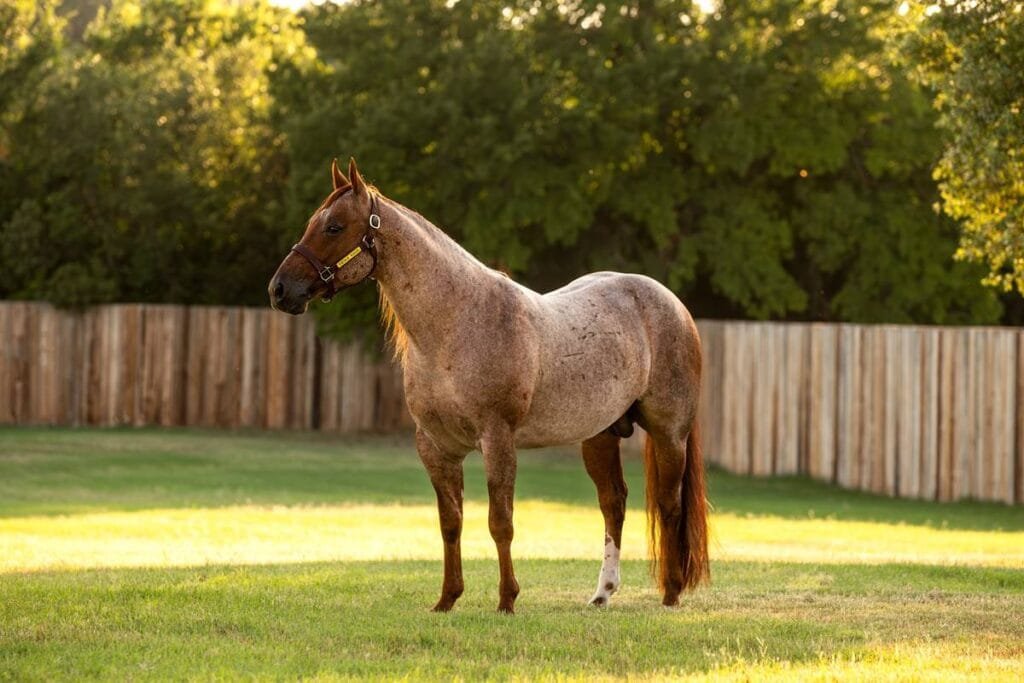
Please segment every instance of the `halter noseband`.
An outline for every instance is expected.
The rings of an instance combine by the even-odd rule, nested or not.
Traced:
[[[370,192],[371,207],[368,219],[368,226],[358,246],[353,249],[332,265],[324,265],[309,248],[300,243],[293,245],[291,251],[296,253],[305,258],[318,274],[321,280],[325,283],[327,290],[321,299],[326,302],[330,300],[340,291],[359,284],[368,279],[372,279],[378,263],[378,256],[373,233],[380,229],[381,221],[378,209],[377,196],[376,192]],[[335,276],[341,269],[364,250],[370,254],[373,260],[373,264],[369,272],[359,281],[339,287]]]

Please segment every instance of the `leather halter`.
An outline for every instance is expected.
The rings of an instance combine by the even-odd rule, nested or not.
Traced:
[[[370,192],[371,205],[367,228],[358,246],[353,249],[332,265],[325,265],[319,259],[309,248],[300,243],[293,245],[291,251],[296,253],[305,258],[314,269],[328,288],[322,297],[323,302],[329,301],[340,291],[359,284],[372,277],[376,269],[378,261],[378,255],[373,233],[380,229],[381,220],[379,214],[377,196],[376,192]],[[362,278],[356,282],[338,287],[336,274],[362,251],[368,252],[373,260],[373,264],[369,272]]]

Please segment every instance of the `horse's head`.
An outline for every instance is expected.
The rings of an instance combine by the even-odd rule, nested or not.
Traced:
[[[321,206],[310,218],[304,233],[279,266],[268,287],[272,308],[296,315],[304,313],[310,300],[318,296],[327,301],[342,289],[359,283],[371,276],[377,261],[374,233],[380,224],[376,193],[364,183],[353,158],[349,166],[349,179],[338,168],[336,160],[331,164],[333,190]]]

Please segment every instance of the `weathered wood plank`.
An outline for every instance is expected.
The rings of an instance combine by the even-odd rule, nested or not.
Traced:
[[[919,453],[918,497],[930,500],[937,499],[937,490],[938,465],[940,457],[939,441],[940,437],[939,419],[940,391],[939,361],[940,331],[934,328],[920,328],[919,348],[920,352],[920,380],[921,384]]]
[[[14,354],[12,360],[12,411],[16,424],[32,424],[34,420],[30,408],[30,351],[32,347],[30,309],[27,304],[15,304],[12,313],[12,330]]]
[[[6,304],[0,304],[0,354],[0,424],[14,424],[16,420],[13,408],[14,394],[13,367],[15,352],[11,320],[13,313],[13,306]]]
[[[270,428],[281,428],[287,426],[287,403],[289,399],[287,377],[288,362],[287,321],[281,316],[272,316],[267,321],[266,334],[267,338],[265,363],[267,379],[265,398],[266,426]]]
[[[759,323],[747,329],[755,339],[754,347],[755,351],[751,358],[752,373],[756,378],[753,388],[754,399],[751,414],[752,427],[751,442],[751,473],[757,476],[767,476],[773,474],[775,410],[777,406],[776,393],[776,364],[779,356],[777,348],[777,336],[772,326],[763,323]]]
[[[972,494],[973,464],[977,456],[976,430],[975,419],[976,386],[975,375],[976,336],[973,330],[959,330],[961,336],[958,357],[954,367],[956,385],[961,388],[957,393],[953,415],[957,425],[952,499],[968,498]]]
[[[205,373],[205,367],[207,360],[208,340],[207,320],[208,310],[204,307],[191,307],[188,312],[189,340],[186,375],[186,418],[187,424],[193,426],[202,424],[202,417],[205,411],[204,404],[206,400]]]
[[[719,435],[721,414],[716,404],[716,399],[720,394],[720,360],[719,325],[716,321],[700,321],[698,327],[701,339],[704,359],[702,369],[700,405],[698,414],[704,457],[709,462],[718,462],[720,443]]]
[[[861,336],[859,326],[843,325],[839,329],[839,345],[837,353],[837,389],[836,482],[841,486],[854,489],[860,485],[860,460],[861,442],[864,436],[862,421],[862,385],[864,376],[861,370]]]
[[[340,364],[339,359],[339,345],[333,341],[323,341],[321,351],[320,421],[320,429],[327,431],[337,431],[339,427]]]
[[[754,427],[757,393],[757,376],[753,368],[757,351],[756,340],[753,335],[743,333],[742,329],[733,329],[736,354],[733,359],[732,377],[730,382],[731,394],[730,409],[733,414],[733,427],[736,432],[735,447],[731,463],[733,472],[748,474],[753,473],[753,460],[755,451],[754,436]]]
[[[315,394],[317,382],[316,367],[319,361],[317,354],[317,343],[315,325],[312,319],[307,317],[300,320],[296,328],[296,352],[293,357],[294,362],[292,371],[294,375],[293,400],[296,408],[292,426],[299,429],[312,429],[313,419],[317,404]],[[368,357],[363,360],[369,366],[373,366],[373,360]]]
[[[259,379],[257,374],[260,361],[257,351],[258,339],[261,333],[260,325],[261,321],[258,312],[254,309],[243,309],[241,325],[240,366],[239,425],[245,427],[256,427],[260,425],[257,389]]]
[[[942,501],[952,501],[955,457],[958,434],[955,416],[958,388],[956,384],[957,378],[955,367],[959,354],[959,337],[955,330],[944,329],[939,332],[938,405],[937,414],[938,434],[938,454],[936,478],[936,499]]]
[[[712,462],[730,471],[735,471],[733,464],[737,433],[736,428],[735,408],[732,403],[733,399],[732,379],[734,371],[735,357],[735,342],[727,328],[723,326],[719,339],[721,350],[722,378],[718,401],[722,428],[719,438],[717,453],[712,452]]]
[[[803,404],[805,359],[805,339],[806,327],[799,324],[782,325],[774,324],[779,362],[777,373],[775,397],[776,407],[775,444],[774,473],[784,475],[799,473],[801,442],[801,412]]]
[[[838,383],[837,372],[837,354],[839,342],[839,329],[833,325],[813,324],[809,331],[810,362],[807,395],[807,473],[818,480],[831,481],[835,479]]]
[[[1017,360],[1016,364],[1017,370],[1015,437],[1016,458],[1014,476],[1015,484],[1015,503],[1024,505],[1024,330],[1017,332]]]
[[[1017,380],[1015,363],[1007,363],[1005,359],[1012,359],[1016,356],[1017,333],[1009,330],[991,330],[991,347],[986,359],[989,374],[993,383],[992,416],[993,428],[991,436],[991,459],[986,468],[987,486],[987,499],[1012,504],[1015,498],[1014,481],[1016,439],[1016,415],[1015,405]]]
[[[898,476],[897,466],[898,436],[898,415],[899,371],[900,359],[898,355],[898,329],[892,326],[886,326],[881,329],[881,342],[884,355],[883,366],[885,370],[883,384],[879,399],[881,402],[880,411],[883,416],[882,456],[880,492],[895,496]]]
[[[60,363],[58,337],[58,312],[51,308],[34,308],[35,328],[36,342],[32,361],[31,390],[33,402],[32,409],[35,423],[51,425],[57,424],[59,411],[57,404]]]

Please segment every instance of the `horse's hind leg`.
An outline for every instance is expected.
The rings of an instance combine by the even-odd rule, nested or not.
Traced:
[[[663,592],[663,605],[676,606],[684,584],[679,544],[679,530],[683,522],[680,487],[686,456],[684,440],[662,434],[648,434],[645,455],[645,465],[648,470],[647,477],[648,486],[647,497],[658,526],[656,534],[658,546],[656,552],[659,574],[658,579]]]
[[[620,585],[619,559],[621,546],[621,534],[626,505],[627,489],[624,479],[620,455],[620,437],[607,431],[582,442],[582,455],[587,472],[596,485],[599,504],[605,521],[604,554],[596,590],[590,601],[592,605],[602,606],[607,604],[611,595],[617,591]]]
[[[441,531],[444,544],[444,577],[440,599],[432,610],[440,612],[449,611],[463,592],[464,586],[462,573],[460,541],[463,515],[463,454],[449,454],[439,449],[429,437],[418,431],[416,435],[417,450],[430,478],[436,493]]]
[[[702,461],[696,423],[691,423],[686,431],[658,429],[652,425],[645,448],[648,516],[651,524],[652,540],[657,539],[656,547],[652,542],[659,583],[663,591],[663,605],[672,606],[677,605],[681,591],[694,588],[709,578],[707,547],[707,505]]]

